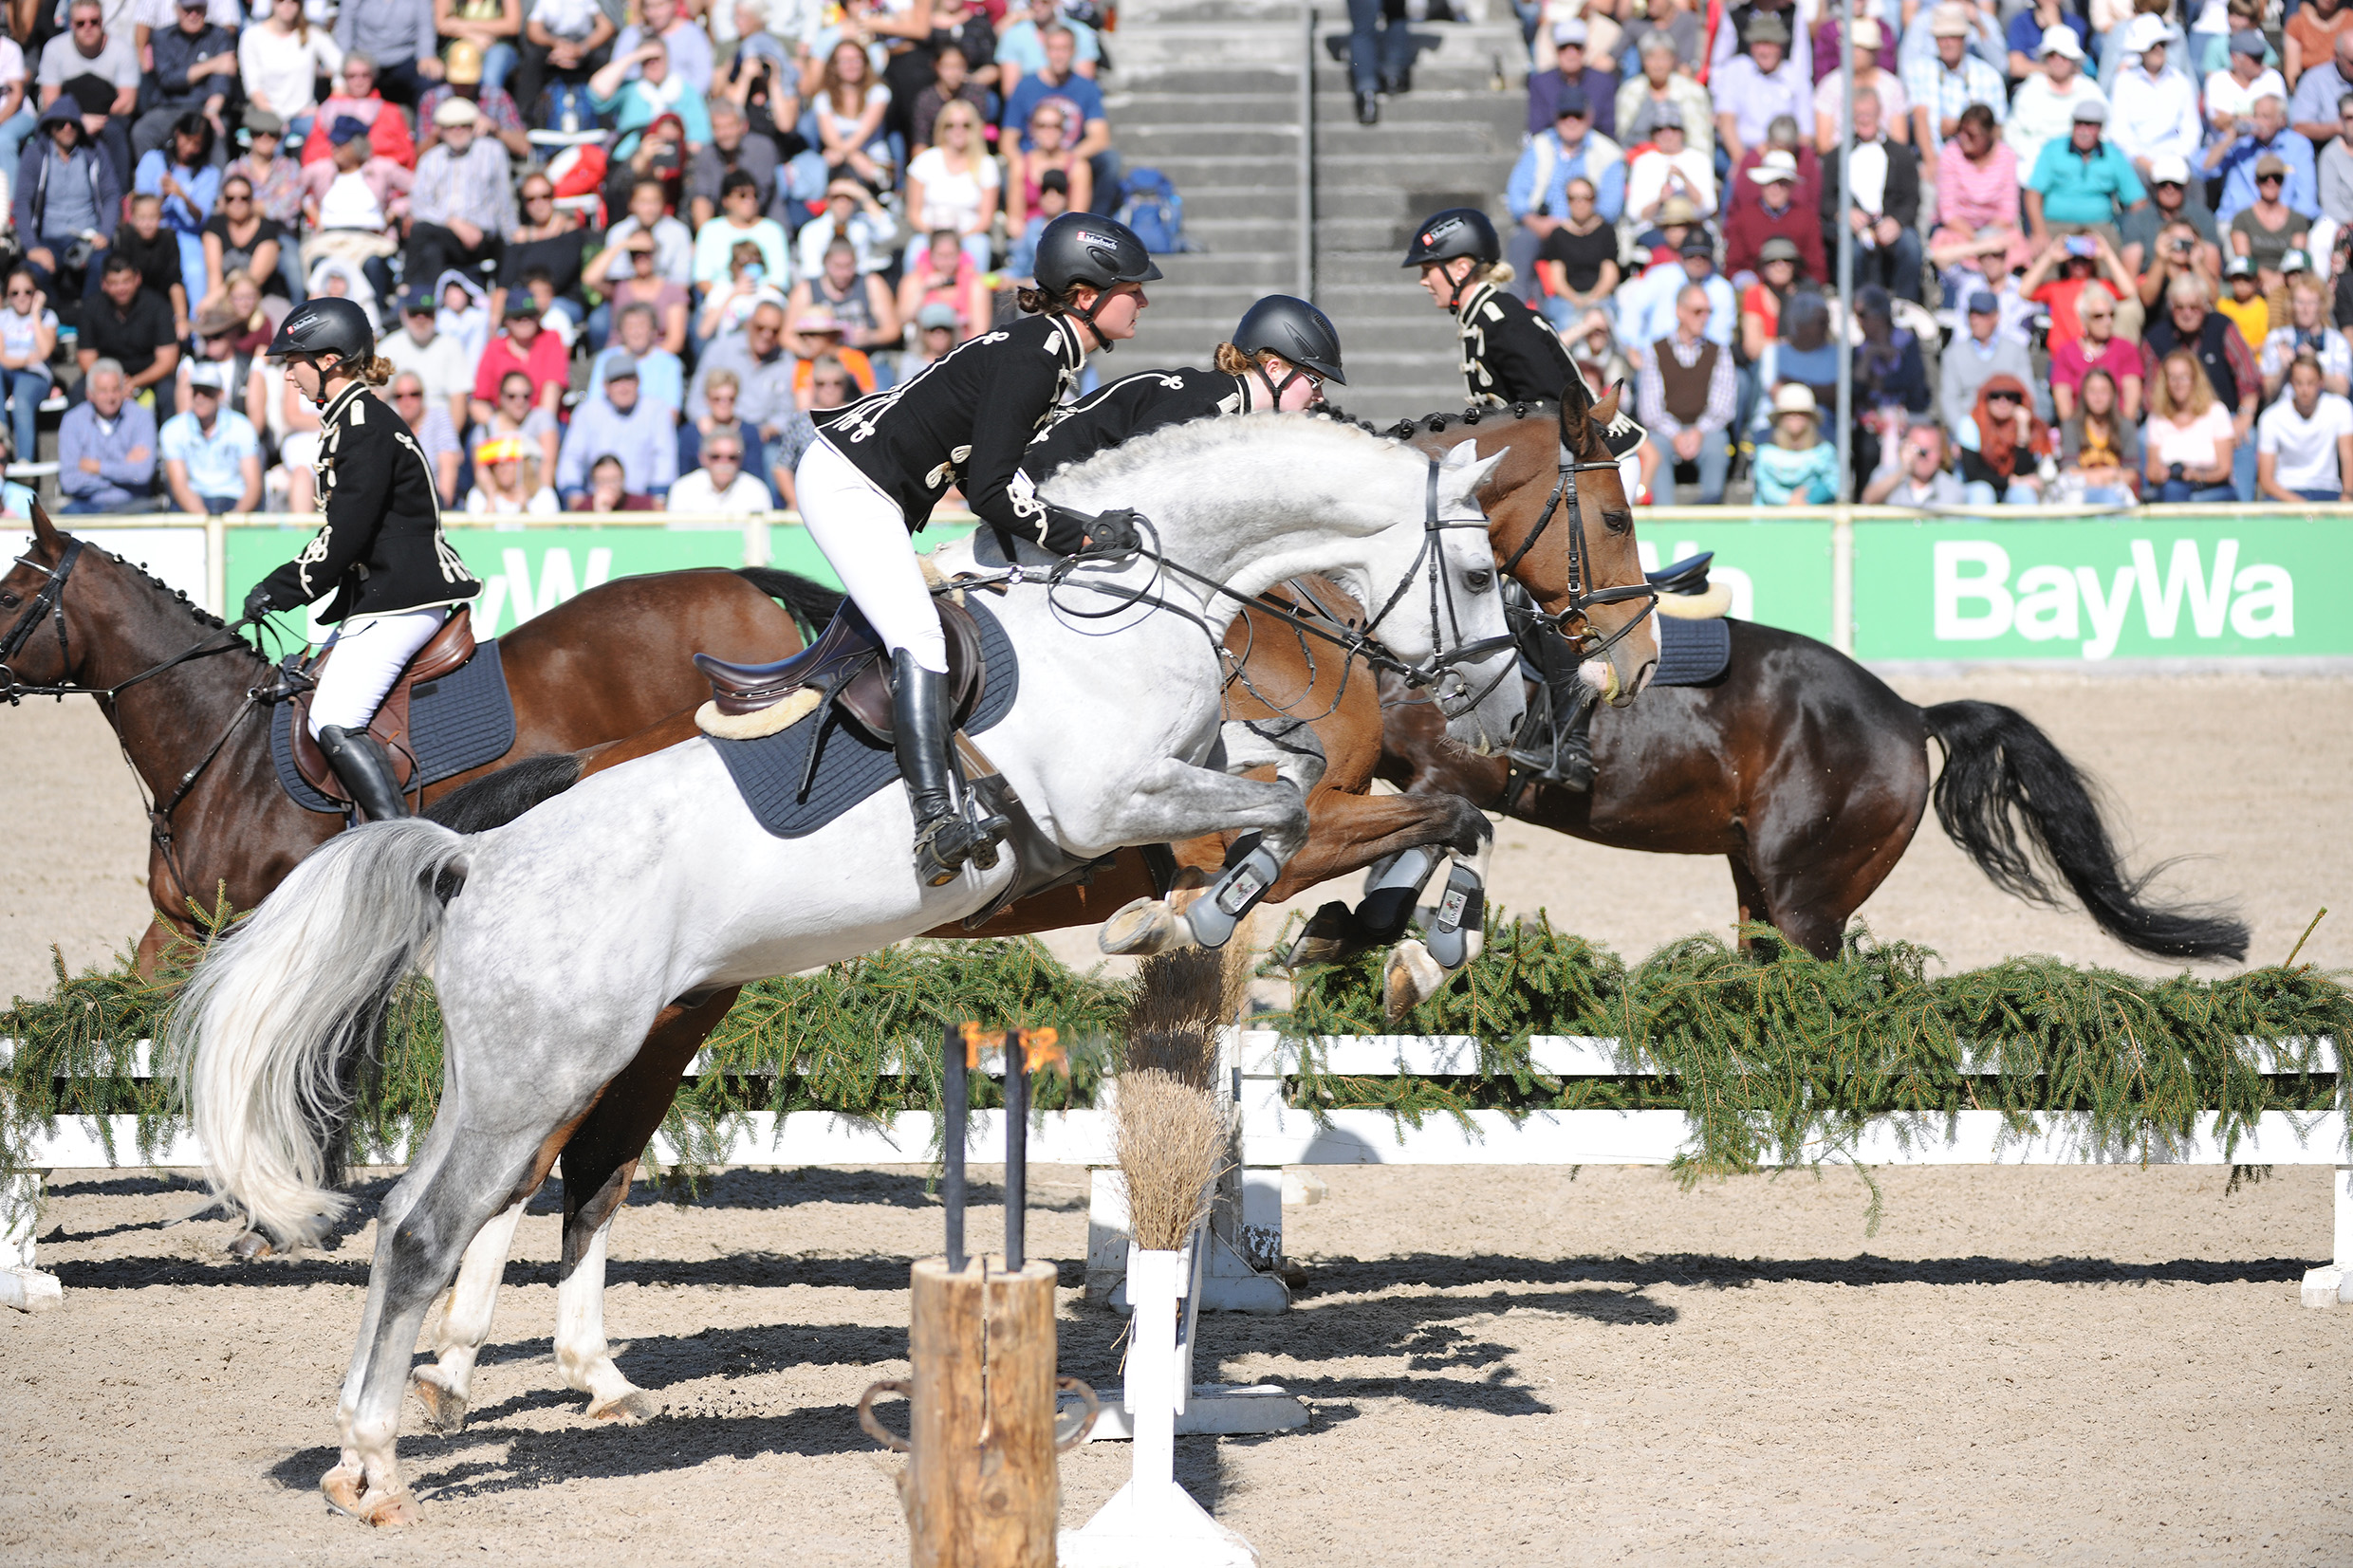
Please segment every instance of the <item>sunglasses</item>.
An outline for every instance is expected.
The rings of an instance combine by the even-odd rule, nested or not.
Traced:
[[[740,453],[730,452],[705,451],[704,457],[707,464],[732,464],[740,462]]]
[[[424,395],[421,391],[411,390],[413,391],[396,391],[393,395],[397,400],[421,400]]]
[[[1987,400],[1989,404],[1997,403],[2016,403],[2020,400],[2017,395],[2005,392],[1989,393]]]
[[[102,18],[75,18],[71,25],[74,30],[92,29],[98,29],[102,28]]]
[[[520,389],[505,390],[500,393],[501,401],[513,400],[528,400],[530,395],[529,389]]]
[[[225,193],[221,196],[222,203],[244,203],[249,202],[252,199],[249,194]]]
[[[2285,176],[2280,175],[2257,175],[2256,183],[2260,186],[2284,184]]]

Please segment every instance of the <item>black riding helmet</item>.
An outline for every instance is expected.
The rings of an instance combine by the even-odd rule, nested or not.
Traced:
[[[1049,222],[1041,233],[1036,249],[1035,274],[1040,287],[1050,296],[1063,296],[1076,285],[1088,285],[1104,293],[1119,285],[1149,283],[1163,276],[1137,234],[1117,220],[1095,213],[1068,212]],[[1094,328],[1094,308],[1071,307],[1070,311]],[[1097,330],[1097,342],[1108,353],[1112,344]]]
[[[1339,335],[1327,316],[1308,302],[1290,296],[1275,295],[1261,299],[1244,314],[1232,339],[1234,347],[1249,356],[1270,351],[1295,366],[1339,385],[1347,385],[1342,367],[1342,349]]]
[[[294,307],[285,316],[266,353],[272,360],[316,357],[345,363],[363,362],[373,355],[376,338],[366,312],[354,299],[318,295]]]
[[[1474,208],[1456,208],[1440,211],[1424,221],[1416,231],[1401,266],[1404,269],[1443,263],[1466,255],[1488,267],[1499,263],[1503,255],[1497,232],[1486,213]],[[1457,284],[1447,305],[1451,310],[1458,304],[1464,285]]]

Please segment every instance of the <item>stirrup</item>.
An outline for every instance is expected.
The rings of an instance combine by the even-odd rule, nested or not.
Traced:
[[[989,816],[976,822],[960,812],[951,811],[919,823],[915,833],[915,866],[925,885],[938,888],[954,881],[968,863],[982,871],[993,869],[998,862],[997,848],[1010,823],[1002,817]]]

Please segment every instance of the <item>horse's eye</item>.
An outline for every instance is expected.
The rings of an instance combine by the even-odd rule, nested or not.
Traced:
[[[1466,575],[1466,583],[1471,592],[1483,594],[1491,590],[1494,581],[1494,574],[1489,570],[1477,570]]]
[[[20,597],[13,592],[0,591],[0,609],[12,608],[18,605],[21,601]]]
[[[1634,519],[1630,512],[1614,510],[1603,513],[1604,526],[1613,534],[1624,535],[1631,532],[1634,526]]]

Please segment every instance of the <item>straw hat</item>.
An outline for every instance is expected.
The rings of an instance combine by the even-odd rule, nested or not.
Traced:
[[[1810,419],[1819,421],[1819,410],[1815,395],[1807,385],[1797,382],[1784,382],[1773,391],[1772,409],[1775,418],[1790,414],[1802,415]]]

